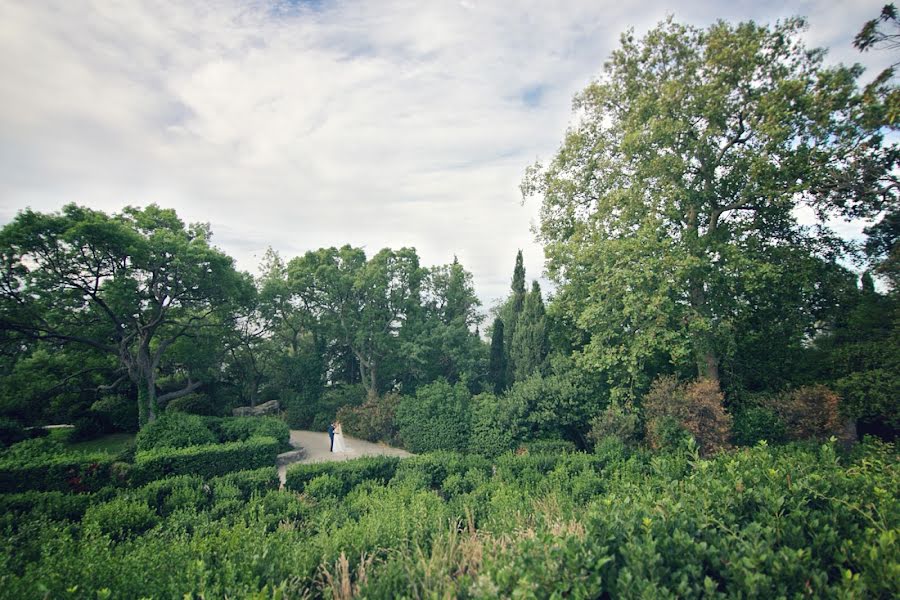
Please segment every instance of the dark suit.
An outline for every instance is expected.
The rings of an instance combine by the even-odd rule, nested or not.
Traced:
[[[330,451],[334,452],[333,451],[334,435],[335,430],[333,424],[330,424],[328,428],[328,433],[330,440]]]

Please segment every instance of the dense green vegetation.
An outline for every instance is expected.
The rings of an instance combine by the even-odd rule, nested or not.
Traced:
[[[214,478],[181,475],[118,491],[104,489],[90,495],[33,492],[3,495],[3,560],[0,577],[4,597],[210,597],[302,597],[306,592],[327,597],[552,597],[694,597],[703,596],[784,597],[895,597],[900,592],[896,535],[900,517],[896,454],[892,447],[869,441],[843,457],[832,444],[753,448],[704,460],[690,447],[654,454],[609,443],[598,453],[505,454],[492,461],[473,455],[438,453],[407,459],[364,459],[338,464],[292,466],[286,491],[278,491],[273,467]]]
[[[2,597],[474,597],[897,597],[900,593],[900,483],[894,439],[900,426],[900,297],[897,285],[898,194],[897,95],[890,69],[866,85],[859,66],[824,66],[823,51],[804,48],[797,18],[770,26],[723,23],[699,30],[669,19],[640,39],[627,32],[600,77],[576,97],[576,117],[555,157],[527,169],[521,191],[542,201],[539,229],[554,290],[548,297],[527,275],[521,251],[515,256],[509,295],[491,308],[488,329],[470,274],[456,258],[446,265],[422,266],[415,249],[320,248],[286,260],[270,248],[256,277],[237,271],[231,258],[213,245],[209,225],[183,223],[174,211],[153,205],[109,214],[72,204],[53,214],[24,210],[0,230],[0,591]],[[404,446],[417,456],[290,466],[282,490],[274,467],[277,454],[289,449],[290,428],[323,430],[337,418],[353,436]],[[896,42],[897,12],[890,6],[855,41],[860,50]],[[827,225],[837,219],[868,219],[865,242],[842,239]],[[233,418],[232,408],[278,400],[280,415]],[[71,423],[65,439],[40,427],[49,423]],[[125,443],[109,444],[111,432],[124,432]]]

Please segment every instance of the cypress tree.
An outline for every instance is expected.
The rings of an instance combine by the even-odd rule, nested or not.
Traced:
[[[495,394],[500,394],[506,388],[506,356],[504,342],[504,324],[502,318],[498,317],[494,320],[491,340],[489,370],[489,381],[491,382]]]
[[[518,321],[523,308],[526,295],[525,284],[525,271],[522,251],[518,250],[516,257],[511,286],[511,294],[501,311],[501,316],[504,322],[504,353],[506,369],[505,382],[506,386],[516,381],[515,372],[514,358],[510,352]]]
[[[523,309],[519,317],[510,352],[514,365],[514,372],[516,380],[523,380],[542,368],[549,350],[546,323],[545,310],[541,293],[540,287],[537,281],[533,281],[531,290],[525,298]]]

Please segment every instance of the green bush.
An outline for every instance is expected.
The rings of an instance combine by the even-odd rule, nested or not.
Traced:
[[[402,397],[393,392],[367,401],[359,406],[343,406],[337,412],[336,419],[342,423],[347,434],[357,438],[375,442],[384,442],[390,444],[398,444],[399,434],[396,422],[396,411]]]
[[[609,406],[591,420],[591,426],[588,436],[595,446],[605,439],[611,437],[619,440],[626,445],[636,444],[640,438],[641,423],[635,408],[629,402],[623,405],[613,401]]]
[[[524,405],[510,397],[504,396],[499,397],[489,393],[482,393],[472,398],[471,405],[471,421],[469,443],[469,451],[487,456],[493,457],[515,448],[524,437],[525,432],[524,423]]]
[[[0,417],[0,448],[13,445],[29,438],[28,434],[22,425],[16,421],[4,417]]]
[[[256,469],[237,471],[211,479],[209,483],[214,491],[218,485],[231,485],[238,489],[240,499],[247,501],[254,495],[261,495],[271,490],[278,490],[280,483],[277,468],[273,466]]]
[[[141,499],[145,504],[151,507],[160,515],[166,516],[180,509],[191,509],[198,510],[207,504],[208,494],[203,491],[203,478],[193,475],[179,475],[153,481],[133,492],[132,497]]]
[[[205,416],[216,416],[220,415],[222,411],[220,406],[207,394],[188,394],[188,395],[172,400],[166,405],[166,412],[174,412]]]
[[[452,386],[444,379],[434,383],[419,387],[414,397],[404,395],[397,409],[397,421],[401,437],[405,447],[412,452],[421,453],[439,450],[464,451],[468,447],[470,394],[465,384],[460,382]]]
[[[154,526],[158,520],[157,513],[144,502],[123,496],[101,504],[89,507],[86,512],[83,521],[83,526],[89,530],[98,530],[101,534],[110,536],[113,540],[120,541],[143,533]]]
[[[30,491],[22,493],[6,494],[0,494],[0,514],[9,515],[14,515],[18,518],[27,518],[32,519],[43,518],[54,520],[80,521],[88,507],[95,501],[90,494],[74,494],[55,491],[45,492]]]
[[[237,471],[260,468],[274,465],[279,449],[279,443],[273,438],[262,437],[241,442],[174,448],[159,447],[146,451],[140,451],[136,454],[132,478],[135,483],[143,483],[173,475],[194,474],[206,477],[211,477]]]
[[[328,474],[338,479],[342,483],[340,495],[344,495],[357,485],[365,481],[384,483],[390,480],[394,476],[400,459],[396,457],[384,456],[380,457],[368,457],[339,462],[307,463],[298,463],[287,467],[285,488],[297,492],[303,492],[309,482],[321,475]]]
[[[524,449],[530,454],[554,454],[571,453],[576,451],[575,444],[567,440],[549,439],[543,439],[541,440],[534,440],[523,444]]]
[[[162,415],[152,422],[144,426],[138,433],[135,441],[138,452],[159,448],[179,448],[216,443],[216,438],[202,417],[175,412]]]
[[[138,411],[137,402],[132,398],[121,395],[108,395],[95,402],[91,406],[91,412],[102,416],[110,425],[113,430],[131,432],[139,430],[138,421]]]
[[[95,491],[103,487],[120,485],[124,482],[116,475],[121,472],[115,467],[115,459],[104,453],[90,454],[69,452],[59,443],[46,438],[23,441],[9,448],[0,458],[0,493],[21,492],[31,490],[48,491],[83,492]]]
[[[480,471],[487,479],[491,473],[491,462],[483,456],[477,455],[469,455],[443,451],[419,455],[404,459],[398,466],[394,478],[395,482],[411,481],[420,487],[439,490],[445,487],[446,480],[454,476],[463,478],[471,471]]]
[[[216,420],[215,432],[220,442],[227,442],[244,441],[253,437],[270,437],[276,439],[284,450],[290,449],[290,430],[285,422],[275,417],[227,417]]]
[[[785,425],[774,410],[763,407],[750,406],[736,413],[733,425],[733,434],[735,443],[744,446],[752,446],[763,440],[772,443],[780,443],[786,440],[786,430]]]

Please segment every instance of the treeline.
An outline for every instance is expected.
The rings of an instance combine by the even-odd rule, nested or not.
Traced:
[[[209,226],[184,224],[173,211],[150,205],[111,215],[72,204],[50,215],[26,209],[0,231],[0,333],[2,337],[0,414],[21,424],[76,420],[84,437],[111,428],[134,429],[169,409],[216,415],[235,406],[279,399],[291,427],[322,429],[337,415],[355,435],[401,443],[415,451],[449,449],[496,453],[533,440],[557,439],[585,448],[611,435],[626,443],[673,444],[689,433],[709,452],[736,442],[855,435],[854,427],[892,437],[900,425],[895,400],[900,395],[897,280],[898,148],[888,135],[896,127],[899,98],[888,71],[864,85],[860,66],[824,66],[824,51],[809,50],[799,41],[804,22],[794,18],[771,26],[719,22],[703,30],[669,20],[639,39],[627,32],[598,79],[575,98],[577,117],[552,161],[528,168],[521,190],[542,202],[539,229],[555,294],[547,299],[516,257],[509,296],[494,307],[482,340],[483,310],[462,264],[422,267],[414,248],[384,249],[372,256],[350,246],[319,249],[287,260],[270,250],[257,278],[237,271],[231,258],[212,245]],[[864,245],[843,239],[827,226],[833,219],[870,219]],[[898,20],[889,10],[856,39],[860,50],[891,41],[881,28]],[[864,268],[861,277],[844,267],[850,260]],[[803,211],[814,215],[811,225],[798,220]]]

